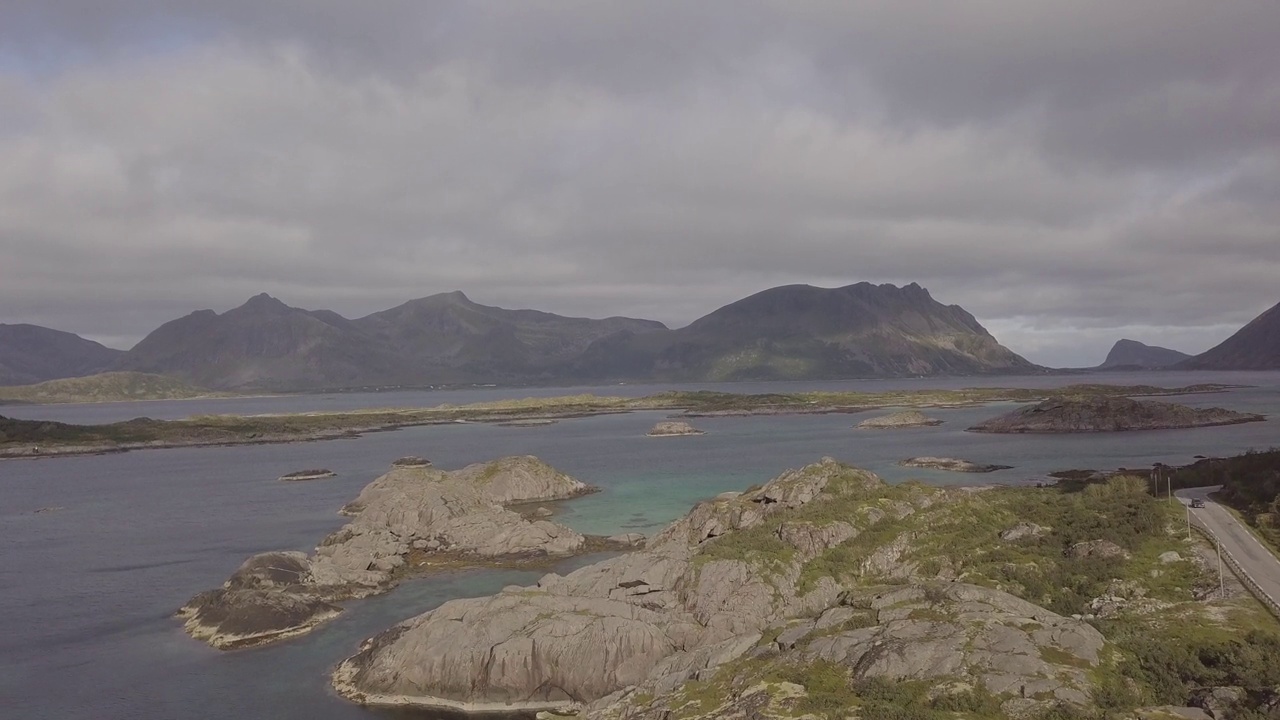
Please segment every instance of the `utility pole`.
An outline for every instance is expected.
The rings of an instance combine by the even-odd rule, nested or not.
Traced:
[[[1187,538],[1189,542],[1192,538],[1191,515],[1191,507],[1188,505],[1186,508],[1186,520]]]

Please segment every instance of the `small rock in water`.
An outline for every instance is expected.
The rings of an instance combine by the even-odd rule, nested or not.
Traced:
[[[432,464],[430,460],[417,456],[407,456],[395,460],[392,464],[393,467],[416,467],[429,466]]]
[[[920,411],[910,410],[868,419],[861,422],[855,427],[859,429],[881,429],[904,428],[936,426],[942,424],[941,420],[929,417]]]
[[[954,472],[971,473],[987,473],[999,470],[1011,469],[1011,466],[991,464],[982,464],[962,459],[934,457],[920,457],[910,458],[899,462],[900,466],[907,467],[942,470]]]
[[[335,477],[336,473],[327,469],[308,469],[287,474],[280,477],[279,480],[284,481],[304,481]]]
[[[649,431],[648,436],[657,437],[699,435],[705,434],[704,431],[692,427],[689,423],[681,421],[663,421],[658,423]]]

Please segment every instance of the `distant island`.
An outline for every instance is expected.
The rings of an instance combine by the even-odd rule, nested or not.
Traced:
[[[1013,469],[1009,465],[983,464],[961,459],[925,456],[906,459],[899,462],[899,466],[914,468],[932,469],[963,473],[988,473],[1000,470]]]
[[[671,391],[640,398],[582,395],[488,402],[459,406],[444,405],[427,408],[246,416],[209,415],[180,420],[158,420],[144,417],[103,425],[81,425],[0,417],[0,459],[73,454],[86,454],[155,448],[293,442],[351,437],[368,432],[462,421],[496,423],[554,419],[655,410],[682,411],[684,417],[719,415],[858,413],[885,407],[956,405],[995,402],[1031,402],[1074,397],[1084,394],[1115,397],[1177,395],[1221,392],[1230,386],[1206,384],[1171,389],[1152,386],[1114,386],[1091,384],[1052,389],[973,388],[961,390],[921,390],[866,393],[850,392],[816,392],[746,395],[706,391]]]
[[[857,425],[857,429],[889,429],[936,426],[942,424],[941,420],[929,417],[917,410],[909,410],[864,420]]]
[[[1215,408],[1200,409],[1172,403],[1135,400],[1120,396],[1068,396],[1049,399],[1028,407],[1023,407],[969,428],[972,432],[995,433],[1079,433],[1192,428],[1264,421],[1265,416]]]
[[[1129,339],[1121,339],[1112,347],[1103,363],[1097,368],[1101,370],[1140,369],[1138,370],[1167,368],[1189,359],[1190,355],[1163,347],[1149,345]]]

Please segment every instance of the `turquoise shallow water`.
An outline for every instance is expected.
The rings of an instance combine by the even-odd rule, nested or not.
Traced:
[[[414,428],[349,440],[269,446],[166,450],[0,463],[0,716],[19,718],[318,718],[370,718],[372,714],[342,701],[327,691],[326,670],[356,649],[362,639],[451,598],[492,593],[506,584],[533,582],[539,573],[471,571],[415,581],[379,598],[349,603],[343,617],[308,637],[246,652],[219,653],[187,638],[169,615],[195,592],[218,585],[247,555],[270,549],[307,549],[344,522],[335,511],[399,456],[418,453],[447,469],[510,454],[533,454],[602,489],[601,493],[558,505],[561,520],[587,533],[651,532],[701,500],[726,490],[739,490],[826,455],[874,470],[892,482],[914,477],[935,483],[1032,481],[1053,470],[1077,467],[1107,468],[1188,462],[1194,454],[1223,455],[1280,444],[1276,421],[1199,430],[1075,436],[994,436],[963,432],[970,425],[1008,408],[991,406],[929,411],[945,423],[937,427],[896,431],[853,431],[852,426],[867,414],[697,419],[706,436],[649,439],[644,434],[663,414],[642,413],[567,420],[551,426],[509,427],[468,424]],[[1181,398],[1185,402],[1280,414],[1280,373],[1219,378],[1258,386],[1224,394]],[[927,453],[1017,466],[1001,473],[973,476],[899,468],[896,461]],[[307,483],[280,483],[279,474],[317,465],[334,469],[339,477]],[[47,410],[73,420],[104,413],[102,407],[23,408],[31,417]],[[1181,386],[1187,379],[1157,374],[1137,381]],[[786,384],[727,388],[735,390],[804,389]],[[277,399],[273,412],[294,409],[296,398]],[[1026,385],[1025,378],[987,379],[987,384]],[[367,405],[383,406],[386,396],[364,396]],[[201,405],[189,403],[169,409],[184,414]],[[61,507],[55,512],[32,514],[42,507]]]

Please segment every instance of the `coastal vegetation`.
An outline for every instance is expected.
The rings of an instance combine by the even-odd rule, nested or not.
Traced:
[[[1076,385],[1052,389],[978,388],[951,390],[930,389],[874,392],[804,392],[780,394],[741,394],[707,391],[670,391],[639,398],[630,398],[585,394],[417,408],[383,408],[331,413],[302,413],[246,416],[230,415],[203,415],[181,420],[164,421],[145,418],[100,425],[78,425],[0,417],[0,457],[115,451],[143,448],[302,441],[334,438],[411,426],[461,422],[509,422],[515,420],[557,419],[648,410],[666,410],[684,417],[827,413],[855,413],[889,407],[953,407],[995,402],[1033,402],[1046,399],[1104,395],[1113,397],[1174,395],[1221,392],[1230,386],[1204,384],[1172,389],[1149,386]]]
[[[1280,628],[1252,598],[1209,599],[1217,581],[1180,533],[1178,511],[1152,497],[1145,479],[1127,476],[1062,488],[1003,488],[958,494],[920,485],[872,486],[860,492],[835,491],[836,499],[778,521],[716,539],[703,553],[707,560],[742,559],[776,571],[796,556],[777,536],[782,522],[828,523],[934,499],[930,507],[900,518],[889,517],[802,565],[798,592],[812,591],[823,578],[835,578],[847,589],[882,578],[891,558],[899,583],[915,577],[942,577],[1002,590],[1062,615],[1087,618],[1107,638],[1113,660],[1090,670],[1094,686],[1090,704],[1051,703],[1025,717],[1101,720],[1145,706],[1193,704],[1201,690],[1222,686],[1245,688],[1231,708],[1236,718],[1263,719],[1280,680],[1274,657],[1280,657]],[[920,719],[1007,717],[1000,698],[981,684],[961,686],[959,693],[938,692],[939,683],[860,678],[837,663],[750,659],[722,668],[712,680],[688,683],[669,704],[686,710],[675,717],[711,717],[706,711],[732,704],[738,689],[753,682],[789,682],[804,688],[803,698],[792,711],[839,719],[856,707],[862,717]],[[1001,539],[998,531],[1023,522],[1044,531],[1009,542]],[[1082,543],[1116,548],[1115,553],[1073,553]],[[946,613],[913,610],[914,618],[947,621]],[[1071,664],[1060,652],[1047,647],[1041,654]],[[864,616],[848,627],[876,623]]]

